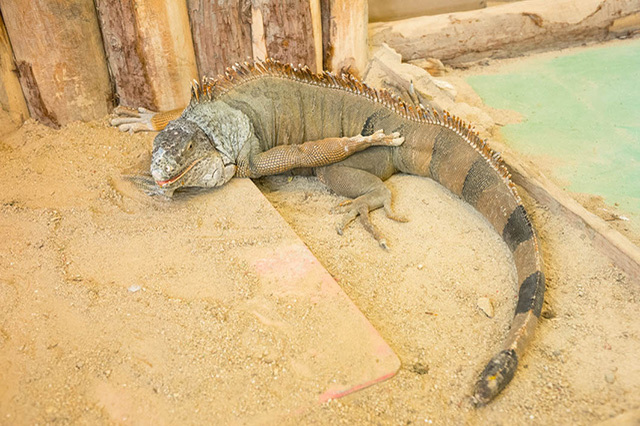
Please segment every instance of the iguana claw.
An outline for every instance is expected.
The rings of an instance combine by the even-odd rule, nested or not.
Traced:
[[[384,191],[375,190],[359,197],[354,200],[348,200],[340,203],[333,211],[341,211],[345,214],[335,228],[339,235],[343,235],[344,230],[348,224],[352,222],[357,217],[359,217],[360,222],[367,232],[369,232],[383,249],[388,250],[388,246],[386,240],[377,228],[371,222],[369,216],[369,212],[378,208],[383,207],[385,213],[388,218],[398,222],[407,222],[406,218],[395,213],[391,207],[391,192],[383,186]]]
[[[361,136],[370,142],[373,146],[377,145],[390,146],[397,146],[401,145],[404,141],[404,137],[400,136],[400,132],[394,132],[390,134],[385,134],[383,130],[379,130],[368,136]]]
[[[150,119],[158,113],[141,107],[136,109],[119,106],[114,109],[115,117],[110,120],[111,125],[118,128],[120,131],[133,133],[143,131],[152,131],[155,129]]]

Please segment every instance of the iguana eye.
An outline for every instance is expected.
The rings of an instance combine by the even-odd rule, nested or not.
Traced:
[[[189,143],[186,148],[186,150],[191,150],[192,148],[192,142],[189,142]]]

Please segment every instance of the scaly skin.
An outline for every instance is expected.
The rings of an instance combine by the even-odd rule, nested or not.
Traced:
[[[391,147],[400,145],[405,140],[396,132],[387,135],[379,131],[367,136],[358,135],[350,137],[328,137],[318,141],[301,141],[295,144],[277,145],[265,150],[254,131],[254,123],[241,111],[231,107],[224,101],[212,101],[205,103],[194,103],[185,110],[181,117],[171,122],[155,139],[152,153],[151,174],[156,183],[170,196],[179,187],[213,187],[222,185],[234,176],[256,178],[261,176],[279,174],[296,168],[314,168],[339,162],[353,154],[373,146],[384,146]]]
[[[236,65],[221,80],[206,80],[194,86],[192,101],[179,118],[170,123],[157,137],[154,144],[151,172],[158,185],[170,193],[180,185],[210,187],[224,184],[235,175],[253,177],[299,168],[311,167],[319,178],[337,193],[355,199],[347,206],[345,215],[336,230],[341,233],[350,221],[358,217],[367,230],[386,248],[385,239],[368,220],[369,211],[382,207],[391,219],[404,220],[391,211],[391,194],[382,182],[396,172],[401,172],[430,177],[472,205],[488,219],[513,253],[518,274],[519,296],[511,328],[501,351],[490,360],[478,379],[472,399],[477,407],[488,403],[511,381],[540,315],[545,287],[542,263],[536,236],[507,171],[500,159],[472,129],[453,116],[411,107],[386,92],[371,89],[348,75],[313,74],[306,68],[300,70],[269,60],[263,63]],[[367,148],[377,143],[362,138],[373,134],[376,128],[388,135],[381,146]],[[152,127],[153,118],[145,118],[147,127]]]

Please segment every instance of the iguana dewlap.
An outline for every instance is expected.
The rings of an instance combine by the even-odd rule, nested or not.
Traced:
[[[519,294],[514,318],[502,349],[489,361],[475,386],[474,401],[479,405],[488,403],[511,381],[541,312],[545,287],[542,261],[535,232],[507,171],[500,159],[471,128],[453,116],[410,106],[385,91],[376,91],[348,75],[338,77],[326,72],[319,75],[270,60],[261,63],[237,65],[217,80],[204,79],[202,84],[194,84],[190,105],[182,111],[154,114],[145,110],[131,118],[117,119],[116,124],[131,130],[158,130],[167,127],[155,138],[151,170],[154,181],[170,195],[179,186],[220,186],[234,176],[257,177],[299,168],[312,168],[318,177],[337,193],[354,199],[338,228],[340,233],[348,223],[359,215],[364,226],[385,247],[384,239],[368,220],[368,211],[383,207],[390,218],[398,219],[391,210],[391,194],[382,181],[399,172],[430,177],[472,205],[487,218],[513,253],[518,274]]]

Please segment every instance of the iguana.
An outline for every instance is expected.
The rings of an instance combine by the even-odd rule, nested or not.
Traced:
[[[263,62],[238,64],[227,70],[225,76],[194,83],[190,104],[183,110],[155,114],[144,109],[134,116],[117,119],[113,123],[130,130],[162,130],[155,138],[152,151],[151,172],[156,185],[169,195],[180,186],[210,187],[222,185],[234,176],[254,178],[300,168],[312,168],[316,176],[336,193],[353,199],[337,228],[339,233],[358,216],[367,230],[385,247],[384,239],[368,220],[369,211],[382,207],[391,219],[402,220],[391,210],[391,194],[382,181],[399,172],[432,178],[476,208],[499,233],[513,254],[518,275],[519,293],[513,321],[501,351],[488,362],[475,385],[473,400],[476,405],[484,405],[494,398],[511,380],[541,313],[545,286],[542,261],[536,235],[507,170],[500,158],[472,128],[451,115],[419,107],[412,107],[384,90],[378,91],[360,82],[349,74],[335,75],[329,72],[314,74],[307,68],[295,68],[270,59]]]

